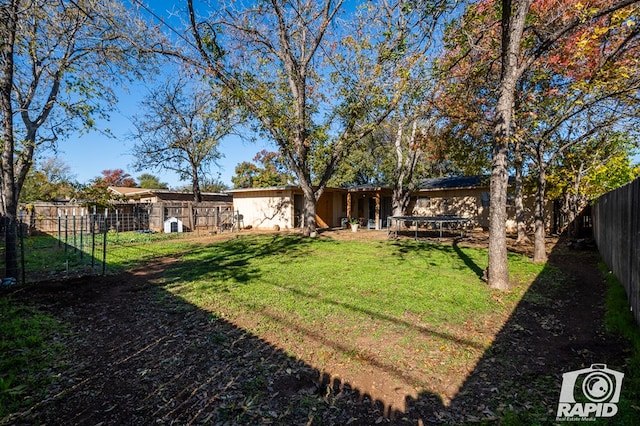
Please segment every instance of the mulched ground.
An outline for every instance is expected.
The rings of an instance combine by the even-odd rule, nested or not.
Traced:
[[[48,373],[56,378],[45,396],[29,409],[5,419],[1,423],[21,425],[47,424],[54,425],[241,424],[318,424],[341,425],[460,423],[495,419],[505,411],[523,411],[547,421],[554,420],[562,373],[604,362],[611,368],[624,371],[624,360],[628,350],[626,344],[603,330],[604,282],[597,268],[598,253],[587,251],[569,251],[561,241],[551,253],[550,262],[571,277],[560,282],[536,282],[494,339],[491,350],[486,352],[450,400],[443,402],[443,397],[426,392],[407,398],[405,411],[398,411],[371,397],[360,383],[339,383],[329,370],[319,371],[304,361],[287,356],[275,342],[268,342],[220,318],[178,300],[154,283],[172,258],[123,274],[43,283],[11,291],[11,297],[51,315],[67,325],[66,333],[52,337],[66,346],[67,353]],[[362,234],[358,238],[373,238],[374,233]],[[345,232],[343,238],[357,238]]]

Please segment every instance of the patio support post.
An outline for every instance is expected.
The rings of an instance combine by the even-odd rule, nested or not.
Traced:
[[[346,214],[348,218],[351,218],[352,216],[351,211],[352,213],[352,195],[349,191],[349,193],[347,193],[347,199]]]

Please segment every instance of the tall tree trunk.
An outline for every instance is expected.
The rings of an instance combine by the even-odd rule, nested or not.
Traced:
[[[17,221],[18,199],[15,182],[14,167],[15,154],[14,147],[13,112],[11,100],[14,62],[14,49],[17,20],[17,1],[9,4],[0,6],[0,53],[2,57],[2,71],[0,87],[2,122],[3,131],[2,136],[2,152],[0,165],[2,182],[0,184],[4,220],[5,240],[5,276],[10,277],[18,277]]]
[[[526,218],[523,200],[523,157],[520,151],[520,144],[516,143],[514,150],[515,182],[515,209],[517,229],[517,237],[516,244],[525,244],[529,242],[526,232]]]
[[[392,195],[392,216],[405,216],[406,212],[409,203],[410,196],[410,192],[406,190],[394,188]]]
[[[392,196],[392,210],[394,216],[404,216],[408,207],[412,191],[409,187],[417,161],[420,155],[419,150],[414,151],[410,150],[405,157],[402,144],[404,122],[399,122],[394,144],[396,155],[396,166],[394,184]],[[415,138],[417,130],[417,121],[414,119],[410,137],[407,146],[411,146]]]
[[[308,237],[311,236],[315,236],[317,229],[316,215],[317,209],[317,200],[320,196],[313,188],[310,182],[302,182],[301,180],[300,184],[304,197],[303,220],[303,235]]]
[[[575,222],[577,216],[580,210],[580,198],[579,193],[584,164],[581,163],[577,173],[574,175],[576,176],[573,187],[573,191],[569,195],[567,199],[567,223],[568,235],[571,237],[576,237],[578,233],[577,225]]]
[[[538,174],[534,216],[535,224],[534,247],[533,263],[543,263],[547,261],[546,247],[545,218],[545,211],[544,204],[546,188],[546,164],[540,162],[539,172]]]
[[[192,188],[194,196],[194,203],[198,203],[202,202],[202,196],[200,187],[199,178],[198,168],[194,166],[193,168],[192,166]]]
[[[512,10],[512,0],[502,0],[502,17],[501,58],[502,64],[500,82],[498,90],[498,102],[496,106],[496,122],[493,134],[492,156],[490,190],[489,244],[488,257],[488,284],[493,288],[506,290],[510,288],[507,257],[506,234],[506,209],[508,178],[508,166],[507,162],[508,146],[511,135],[511,129],[516,85],[521,71],[518,66],[521,41],[527,14],[532,0],[522,0],[517,3],[517,10]]]
[[[498,289],[509,289],[509,278],[507,258],[506,233],[506,204],[508,180],[507,167],[507,142],[494,142],[492,164],[492,170],[490,182],[490,204],[489,237],[488,264],[488,280],[490,287]]]

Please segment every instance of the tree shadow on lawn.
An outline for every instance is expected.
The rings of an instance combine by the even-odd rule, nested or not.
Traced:
[[[311,243],[309,239],[294,235],[280,236],[276,234],[267,240],[263,237],[255,236],[247,236],[239,237],[215,244],[216,249],[215,253],[208,247],[192,250],[170,268],[166,270],[163,279],[167,284],[177,280],[188,281],[210,278],[215,282],[221,283],[216,287],[211,290],[224,291],[229,281],[235,284],[244,284],[261,275],[261,271],[257,268],[250,266],[252,260],[277,254],[287,254],[288,258],[293,258],[304,255]]]
[[[117,425],[163,424],[319,424],[342,425],[453,423],[490,420],[503,416],[524,416],[525,422],[553,423],[563,373],[601,362],[624,373],[625,343],[603,331],[604,284],[595,264],[599,259],[596,253],[579,256],[556,249],[543,273],[537,278],[451,401],[446,405],[440,395],[425,390],[415,398],[407,397],[407,409],[399,412],[362,389],[358,383],[340,383],[331,371],[322,371],[303,360],[292,357],[273,344],[183,300],[151,282],[164,276],[166,264],[118,275],[50,283],[22,288],[12,296],[24,303],[32,305],[68,324],[68,334],[57,337],[69,346],[67,355],[49,374],[56,378],[46,397],[0,424],[92,424]],[[223,250],[208,266],[225,269],[224,261],[240,270],[248,259],[242,257],[243,242]],[[284,250],[304,250],[297,240],[288,240],[258,249],[258,256]],[[251,271],[250,276],[227,271],[229,278],[242,282],[260,271]],[[338,342],[326,342],[338,351],[349,351]],[[553,265],[570,274],[565,280]],[[179,269],[187,274],[191,263]]]
[[[483,269],[474,262],[459,246],[457,240],[453,240],[452,248],[458,256],[470,270],[474,272],[478,277],[478,278],[482,279],[484,275]]]
[[[510,419],[514,424],[531,423],[543,424],[555,422],[563,373],[589,367],[593,364],[606,364],[608,368],[628,373],[626,362],[630,348],[629,343],[618,336],[606,332],[604,326],[604,309],[606,298],[606,288],[604,278],[597,265],[600,260],[599,253],[592,251],[569,251],[563,242],[556,244],[549,255],[549,261],[530,286],[488,348],[452,398],[436,392],[423,392],[417,398],[407,397],[405,410],[390,413],[396,424],[444,423],[455,424]],[[397,254],[401,259],[412,251],[428,255],[434,250],[457,256],[480,280],[484,274],[483,269],[465,253],[455,239],[451,245],[439,245],[420,242],[394,242],[398,249]],[[494,297],[504,297],[503,293],[496,291]],[[628,410],[627,415],[634,415],[634,410]],[[622,394],[624,399],[625,390],[623,385]],[[479,280],[479,285],[487,285]]]
[[[429,393],[420,395],[417,399],[407,398],[407,412],[395,414],[415,421],[455,423],[504,420],[509,419],[514,424],[547,424],[555,422],[563,373],[589,367],[593,364],[606,364],[608,368],[628,373],[626,362],[630,345],[618,336],[607,333],[604,328],[605,282],[597,266],[600,258],[597,252],[571,252],[558,243],[550,254],[548,263],[528,289],[510,316],[447,407],[433,407],[430,402],[433,396]],[[479,276],[481,271],[477,266],[468,265]],[[454,251],[461,252],[455,244]],[[621,394],[625,395],[624,383]],[[579,389],[575,395],[579,399]],[[460,256],[467,263],[466,257]]]
[[[384,408],[380,402],[361,403],[365,397],[347,385],[329,381],[327,375],[260,338],[211,313],[200,309],[149,282],[162,277],[165,265],[159,262],[156,269],[94,278],[42,283],[37,286],[20,287],[0,295],[33,306],[67,325],[66,333],[53,339],[64,342],[68,352],[46,373],[55,379],[44,398],[35,401],[30,408],[0,420],[0,424],[74,424],[81,425],[210,424],[345,424],[357,417],[370,424],[381,416]]]

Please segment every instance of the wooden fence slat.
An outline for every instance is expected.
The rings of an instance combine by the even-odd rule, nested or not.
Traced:
[[[593,224],[593,234],[602,258],[625,288],[636,322],[640,325],[640,177],[629,184],[601,196],[597,201],[592,210]]]

